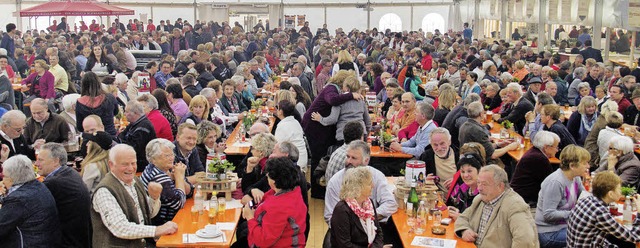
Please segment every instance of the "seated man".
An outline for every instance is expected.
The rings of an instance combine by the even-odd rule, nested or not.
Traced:
[[[523,95],[521,87],[518,83],[509,83],[505,89],[507,90],[507,97],[512,104],[512,110],[506,116],[494,115],[494,119],[497,119],[497,122],[500,123],[507,120],[511,122],[514,126],[516,131],[521,133],[526,123],[525,114],[530,111],[534,109],[533,103],[529,102]]]
[[[91,209],[93,232],[93,247],[145,247],[145,238],[158,237],[175,233],[178,227],[176,223],[170,221],[160,226],[152,226],[150,220],[158,214],[160,207],[160,197],[163,186],[154,182],[149,182],[147,191],[139,178],[135,177],[136,159],[137,155],[133,147],[125,144],[120,144],[111,148],[109,152],[109,165],[110,173],[107,173],[98,186],[93,196]]]
[[[474,242],[479,248],[492,247],[502,247],[535,248],[539,247],[535,223],[529,209],[529,207],[520,196],[509,187],[507,173],[497,165],[490,165],[482,167],[477,179],[479,196],[474,198],[472,205],[465,210],[455,221],[455,234],[467,242]]]
[[[178,127],[178,131],[176,136],[176,140],[174,141],[175,147],[173,150],[175,157],[174,162],[179,163],[184,163],[187,167],[185,174],[189,182],[196,183],[196,178],[195,174],[198,172],[204,172],[205,170],[203,164],[200,160],[196,146],[197,136],[197,128],[195,125],[188,123],[183,123]]]
[[[424,102],[422,102],[416,105],[415,112],[415,120],[419,125],[417,133],[407,141],[402,143],[394,142],[390,145],[390,148],[395,151],[400,151],[404,153],[410,154],[417,158],[421,155],[427,145],[428,146],[430,143],[429,134],[432,130],[436,128],[436,124],[432,121],[434,114],[435,110],[431,105]]]
[[[28,144],[42,144],[50,142],[61,143],[68,141],[70,131],[68,125],[64,119],[57,114],[49,112],[47,101],[41,98],[35,98],[31,103],[30,109],[32,117],[27,120],[24,130],[24,134],[27,140]]]
[[[459,158],[459,151],[457,147],[451,145],[451,141],[452,137],[447,129],[440,127],[436,128],[429,134],[430,138],[430,145],[425,148],[425,152],[422,153],[419,159],[427,164],[426,171],[427,175],[431,174],[440,178],[439,186],[444,189],[448,189],[457,171],[457,165]]]
[[[8,146],[9,150],[9,158],[17,154],[21,154],[26,156],[30,158],[31,160],[35,160],[35,153],[33,148],[22,133],[24,129],[26,121],[26,116],[21,111],[17,110],[11,110],[4,114],[0,120],[0,143]]]
[[[538,194],[541,188],[541,184],[547,176],[554,171],[548,159],[554,157],[560,140],[559,136],[554,133],[546,131],[540,131],[532,141],[533,146],[524,154],[516,166],[510,183],[514,191],[519,194],[530,207],[535,208],[538,201]]]
[[[345,167],[346,155],[346,151],[348,144],[355,140],[363,140],[364,134],[364,128],[359,122],[355,121],[351,121],[346,124],[343,131],[344,140],[344,144],[335,150],[331,155],[326,167],[325,174],[325,182],[329,182],[329,181],[334,174],[341,170]]]
[[[493,143],[489,137],[491,136],[488,129],[484,126],[481,123],[485,116],[484,113],[484,108],[480,102],[473,102],[468,106],[467,111],[468,119],[461,127],[459,131],[459,141],[461,145],[470,142],[478,142],[485,148],[486,154],[486,162],[489,163],[493,160],[497,160],[509,151],[517,149],[520,144],[513,142],[509,144],[505,142],[499,143]]]
[[[416,102],[415,96],[411,93],[407,92],[407,93],[402,94],[401,102],[402,106],[402,111],[405,113],[399,118],[395,119],[394,123],[391,123],[392,133],[396,134],[402,129],[404,129],[411,125],[415,120],[415,116]]]
[[[40,175],[45,177],[43,182],[47,187],[55,199],[60,225],[62,236],[61,246],[72,247],[91,247],[91,237],[90,194],[80,175],[71,167],[67,166],[67,153],[63,145],[56,143],[46,143],[41,148],[36,164]]]
[[[125,107],[125,115],[130,124],[123,130],[122,130],[118,136],[122,143],[132,146],[136,152],[137,156],[137,172],[142,172],[148,164],[145,153],[146,145],[152,140],[156,138],[155,129],[144,113],[144,108],[142,104],[135,100],[130,100]]]

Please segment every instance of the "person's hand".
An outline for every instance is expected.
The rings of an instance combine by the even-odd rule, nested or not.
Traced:
[[[0,150],[0,162],[3,162],[7,160],[10,152],[9,148],[6,144],[2,144]]]
[[[242,215],[246,220],[250,220],[254,218],[254,210],[250,208],[247,204],[245,204],[242,211]]]
[[[311,115],[312,120],[315,121],[320,122],[322,120],[322,116],[317,112],[313,112]]]
[[[402,151],[402,145],[400,143],[396,142],[392,142],[390,146],[390,149],[394,151]]]
[[[246,112],[241,112],[243,113],[238,114],[238,120],[242,120],[246,114]]]
[[[184,178],[187,166],[181,162],[174,164],[174,168],[173,173],[175,174],[176,178]]]
[[[492,117],[494,121],[497,121],[502,117],[498,114],[493,114]]]
[[[264,192],[263,192],[260,190],[255,188],[250,190],[251,194],[256,204],[260,203],[262,200],[264,196]]]
[[[169,221],[162,225],[156,227],[154,236],[157,237],[173,234],[173,233],[177,232],[178,228],[178,226],[175,222]]]
[[[34,149],[39,150],[40,150],[41,146],[47,142],[43,139],[37,139],[34,143],[33,145]]]
[[[448,213],[450,218],[451,218],[455,221],[457,219],[460,214],[460,213],[458,209],[452,206],[449,206],[448,209]]]
[[[358,101],[363,100],[364,100],[364,98],[361,94],[357,93],[352,93],[353,99]]]
[[[448,179],[443,182],[442,183],[443,186],[448,189],[450,186],[452,182],[452,179]]]
[[[248,173],[252,172],[255,167],[259,162],[260,159],[257,157],[254,156],[247,159],[247,166],[246,170]]]
[[[609,170],[613,170],[614,169],[616,164],[617,164],[619,160],[617,154],[617,153],[612,150],[610,150],[607,158],[608,168]]]
[[[29,90],[28,86],[26,85],[22,85],[21,87],[21,91],[25,92]]]
[[[226,143],[222,142],[221,143],[217,143],[216,147],[215,149],[216,153],[223,153],[226,148]]]
[[[5,195],[7,191],[7,189],[5,187],[3,182],[1,180],[0,182],[0,195]]]
[[[161,184],[154,182],[149,182],[148,187],[148,193],[151,198],[155,200],[157,200],[159,199],[163,188]]]
[[[635,194],[634,196],[630,197],[631,201],[636,204],[636,209],[640,209],[640,194]]]
[[[517,142],[513,142],[506,146],[507,150],[510,151],[515,150],[519,148],[520,144],[517,143]]]
[[[241,200],[241,204],[244,204],[242,205],[246,204],[252,200],[254,199],[249,195],[247,194],[248,195],[244,195]]]
[[[462,237],[463,240],[469,242],[475,242],[476,238],[477,240],[478,235],[477,233],[470,229],[468,229],[463,232]]]
[[[402,143],[408,141],[407,138],[401,138],[403,139],[399,142]]]
[[[532,111],[530,111],[525,114],[525,119],[526,117],[527,122],[533,122],[535,120],[535,116],[536,116],[534,112]]]

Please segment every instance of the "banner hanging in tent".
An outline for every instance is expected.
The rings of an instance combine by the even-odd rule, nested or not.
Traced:
[[[548,20],[552,22],[558,21],[559,0],[549,0],[548,5]]]
[[[631,27],[640,27],[640,0],[629,0],[628,17],[628,25]]]
[[[294,15],[285,15],[285,28],[289,28],[287,29],[294,28],[295,26],[295,20],[296,16]]]
[[[570,22],[572,19],[572,12],[573,12],[571,7],[572,3],[572,0],[560,0],[561,2],[561,9],[563,14],[561,16],[561,21],[564,22]]]

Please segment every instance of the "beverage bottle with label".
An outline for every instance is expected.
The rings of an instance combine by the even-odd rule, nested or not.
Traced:
[[[420,205],[418,209],[416,219],[416,228],[415,233],[419,235],[425,232],[425,228],[426,230],[428,212],[424,201],[420,201]]]
[[[409,193],[409,197],[408,200],[412,207],[412,211],[415,213],[418,210],[419,204],[420,203],[416,188],[417,183],[416,185],[415,179],[411,184],[411,188]]]
[[[198,210],[200,213],[201,215],[203,211],[204,198],[204,195],[202,191],[202,187],[199,183],[194,194],[194,205]]]
[[[632,223],[632,210],[631,201],[629,196],[626,196],[625,203],[624,201],[623,218],[623,224],[626,225],[631,225]]]

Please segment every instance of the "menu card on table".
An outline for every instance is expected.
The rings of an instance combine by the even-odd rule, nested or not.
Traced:
[[[415,236],[411,244],[413,246],[427,247],[434,248],[441,248],[439,247],[448,248],[455,248],[456,246],[456,240],[443,239],[427,237],[417,236]]]

